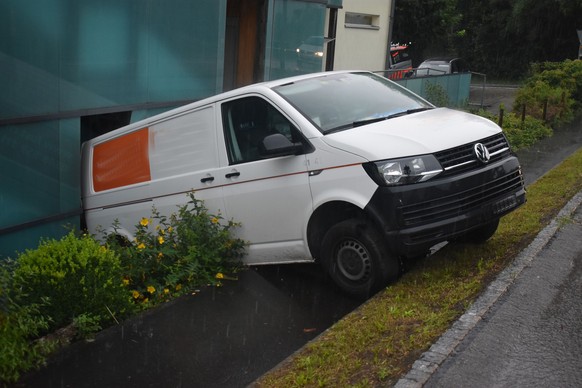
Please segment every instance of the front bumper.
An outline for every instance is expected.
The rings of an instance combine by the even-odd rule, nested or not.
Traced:
[[[466,173],[433,180],[423,183],[392,187],[379,187],[366,207],[366,212],[381,228],[386,238],[390,250],[395,254],[403,256],[414,256],[424,253],[433,245],[459,236],[501,217],[525,203],[525,190],[519,162],[515,156],[510,157]]]

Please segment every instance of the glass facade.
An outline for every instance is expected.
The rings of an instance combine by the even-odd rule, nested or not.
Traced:
[[[225,49],[229,44],[226,34],[227,9],[236,0],[44,0],[36,2],[17,0],[2,0],[0,6],[0,154],[0,257],[13,255],[15,251],[35,247],[40,237],[59,237],[69,230],[62,226],[80,227],[80,146],[86,135],[84,125],[101,121],[82,119],[117,112],[127,112],[131,123],[174,106],[222,92],[224,83]],[[327,1],[263,0],[266,17],[262,49],[256,61],[260,64],[264,80],[321,70]],[[300,67],[297,51],[302,45],[314,53]],[[332,0],[328,6],[341,6],[341,0]]]
[[[217,92],[221,84],[223,52],[225,0],[122,0],[93,0],[25,2],[16,0],[4,0],[0,6],[0,79],[3,89],[0,95],[0,119],[34,116],[149,102],[200,98]]]
[[[326,5],[322,3],[306,2],[292,2],[284,0],[272,0],[269,21],[267,28],[267,45],[268,49],[265,56],[265,79],[277,79],[295,75],[323,71],[324,38]]]

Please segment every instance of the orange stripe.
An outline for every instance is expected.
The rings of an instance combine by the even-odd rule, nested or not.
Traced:
[[[139,130],[119,137],[97,145],[94,149],[93,156],[93,185],[96,192],[143,182],[151,180],[148,151],[149,131],[147,127]]]

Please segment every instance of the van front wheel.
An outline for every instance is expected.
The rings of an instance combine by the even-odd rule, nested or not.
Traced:
[[[359,219],[349,219],[332,226],[325,236],[322,242],[322,263],[332,279],[342,290],[352,295],[363,297],[371,296],[389,282],[397,279],[399,272],[399,262],[397,258],[390,255],[380,235],[375,229]]]

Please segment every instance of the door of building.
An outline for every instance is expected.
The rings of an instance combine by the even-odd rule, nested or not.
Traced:
[[[229,90],[257,82],[262,81],[264,61],[264,54],[266,31],[266,14],[267,0],[228,0],[227,8],[224,74],[224,90]]]

